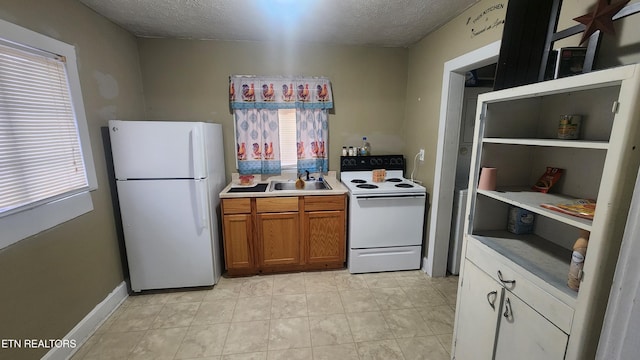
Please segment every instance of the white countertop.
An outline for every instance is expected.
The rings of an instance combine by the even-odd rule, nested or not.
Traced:
[[[273,176],[267,179],[254,181],[253,185],[247,185],[250,187],[263,183],[268,184],[266,192],[237,192],[229,193],[228,191],[234,187],[248,187],[240,185],[236,174],[232,174],[232,182],[225,187],[220,194],[220,198],[235,198],[258,197],[274,197],[297,196],[328,195],[341,195],[347,193],[348,189],[338,180],[337,180],[335,171],[330,171],[323,178],[332,189],[318,190],[278,190],[270,191],[272,182],[294,181],[295,177],[285,175]]]

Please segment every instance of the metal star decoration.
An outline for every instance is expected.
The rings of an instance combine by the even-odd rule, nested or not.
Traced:
[[[592,35],[595,31],[600,30],[609,34],[615,34],[612,17],[620,11],[630,0],[623,0],[613,4],[609,4],[609,0],[598,0],[595,10],[591,13],[572,19],[585,25],[586,27],[581,40],[580,43],[582,43]]]

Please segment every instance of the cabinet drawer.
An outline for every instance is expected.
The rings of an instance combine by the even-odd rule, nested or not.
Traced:
[[[472,237],[468,237],[467,242],[466,258],[472,262],[492,277],[499,283],[503,284],[506,289],[519,297],[534,309],[567,334],[570,333],[574,311],[571,307],[539,287],[516,270],[516,266],[509,260]],[[512,283],[504,283],[500,278],[499,271],[503,280],[516,281]]]
[[[304,196],[305,206],[305,211],[312,211],[335,210],[345,210],[345,203],[344,196]]]
[[[239,198],[237,199],[222,199],[223,214],[232,214],[251,213],[250,198]]]
[[[298,197],[275,197],[271,198],[256,198],[256,205],[257,213],[278,212],[298,211]]]

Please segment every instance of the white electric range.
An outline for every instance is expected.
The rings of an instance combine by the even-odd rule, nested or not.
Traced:
[[[348,268],[351,273],[360,273],[420,269],[422,256],[423,231],[427,193],[423,186],[404,178],[405,158],[401,155],[380,155],[382,156],[341,157],[341,182],[349,189],[348,254]],[[383,182],[373,182],[373,172],[378,169],[386,169],[386,176]]]

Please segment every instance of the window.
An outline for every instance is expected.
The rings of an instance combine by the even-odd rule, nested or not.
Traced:
[[[229,80],[229,98],[234,117],[235,140],[237,153],[236,163],[239,174],[278,174],[293,171],[328,172],[327,150],[328,146],[328,125],[327,110],[333,108],[333,104],[329,79],[325,77],[269,77],[250,75],[230,75]]]
[[[97,184],[91,152],[76,64],[74,47],[4,21],[0,22],[0,105],[0,226],[3,230],[0,239],[1,248],[92,210],[92,205],[89,191],[97,188]]]
[[[297,170],[296,133],[296,109],[278,109],[279,127],[279,136],[281,155],[281,166],[283,170]]]

